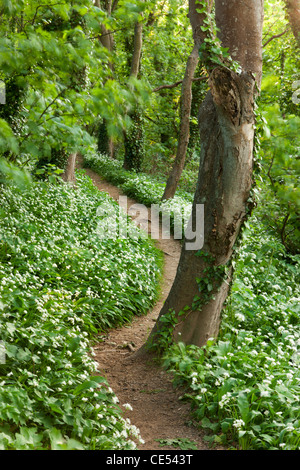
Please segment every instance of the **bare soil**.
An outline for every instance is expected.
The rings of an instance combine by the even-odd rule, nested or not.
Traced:
[[[179,241],[172,239],[157,239],[157,245],[164,254],[164,267],[161,285],[160,297],[150,312],[145,316],[136,317],[130,324],[110,331],[103,338],[94,348],[96,355],[94,359],[98,361],[100,370],[117,396],[121,405],[128,403],[132,406],[133,410],[124,412],[124,416],[128,418],[139,430],[144,443],[137,446],[141,450],[174,450],[174,446],[166,445],[162,446],[158,440],[173,439],[188,439],[196,444],[198,450],[212,450],[203,439],[204,434],[192,423],[189,404],[180,400],[180,396],[183,392],[173,387],[171,374],[167,372],[148,354],[141,354],[141,349],[154,325],[162,305],[167,296],[173,282],[176,272],[181,250]],[[97,174],[89,169],[85,169],[86,173],[100,191],[104,191],[117,201],[122,192],[117,188],[105,181]],[[133,199],[128,198],[128,208],[136,203]],[[151,215],[149,210],[148,220],[150,229]]]

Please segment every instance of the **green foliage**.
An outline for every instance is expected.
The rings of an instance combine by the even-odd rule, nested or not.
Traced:
[[[125,239],[99,238],[97,230],[102,219],[99,210],[102,206],[116,208],[116,203],[103,193],[98,191],[88,178],[77,173],[77,190],[65,184],[37,182],[21,192],[10,186],[1,191],[0,236],[0,338],[4,342],[6,359],[0,366],[0,445],[2,449],[132,449],[140,438],[137,429],[123,418],[116,396],[98,370],[93,358],[92,342],[99,332],[131,320],[134,315],[146,313],[156,298],[160,261],[160,255],[151,243],[135,229],[136,236]]]
[[[57,153],[67,155],[71,152],[88,148],[95,145],[95,139],[89,132],[99,115],[109,120],[109,131],[114,135],[120,135],[126,126],[126,107],[135,100],[133,91],[109,80],[109,54],[98,39],[103,21],[109,27],[110,23],[105,12],[93,6],[89,0],[78,0],[74,2],[65,0],[59,3],[53,1],[43,5],[35,1],[29,3],[18,2],[14,5],[7,1],[3,7],[0,39],[1,69],[0,78],[6,86],[6,104],[0,106],[0,117],[6,120],[8,128],[1,126],[0,152],[11,159],[16,159],[16,154],[22,154],[29,161],[34,162],[40,160],[63,166],[65,161],[53,161]],[[128,16],[127,21],[133,21],[133,16]]]
[[[158,332],[147,339],[146,346],[148,351],[154,351],[157,356],[161,357],[165,351],[169,350],[173,343],[173,333],[174,329],[178,322],[178,317],[180,314],[176,315],[175,311],[170,309],[167,313],[161,316],[158,320],[159,325]]]
[[[173,439],[170,438],[166,439],[159,439],[157,440],[160,444],[161,447],[168,446],[173,446],[174,448],[178,448],[182,450],[197,450],[197,444],[189,439],[185,438],[181,438]]]
[[[262,167],[261,178],[269,179],[269,184],[258,182],[262,190],[260,201],[264,201],[264,205],[265,215],[269,222],[269,227],[278,234],[286,248],[295,254],[300,252],[299,240],[300,232],[299,220],[300,210],[300,202],[299,179],[300,169],[299,150],[300,146],[299,133],[300,117],[293,115],[287,115],[283,117],[278,104],[264,108],[265,129],[265,133],[261,141],[261,163]]]
[[[204,65],[209,69],[213,69],[216,65],[227,66],[238,72],[241,70],[240,65],[228,54],[228,48],[223,48],[221,42],[218,37],[214,14],[213,11],[208,13],[208,0],[197,0],[197,7],[196,11],[201,14],[205,14],[201,28],[201,30],[206,34],[204,40],[199,49],[199,56]]]
[[[258,202],[263,208],[265,217],[268,221],[268,228],[279,237],[287,250],[294,254],[299,253],[299,202],[300,198],[299,189],[299,103],[294,99],[295,87],[300,77],[298,64],[299,60],[296,42],[291,31],[287,26],[287,21],[285,17],[284,2],[275,0],[266,2],[265,9],[265,46],[263,50],[263,77],[259,105],[261,121],[258,125],[262,129],[260,146],[257,153],[260,175],[257,181],[257,186],[260,192]],[[270,40],[275,36],[282,33],[286,31],[284,35],[275,40]]]
[[[300,429],[299,414],[299,383],[300,379],[299,358],[300,331],[299,300],[299,256],[289,255],[279,241],[267,232],[261,217],[253,216],[244,233],[244,239],[235,267],[235,276],[231,295],[222,318],[221,331],[217,341],[208,341],[205,347],[186,346],[181,343],[172,346],[165,354],[165,366],[175,373],[175,384],[186,384],[190,388],[183,398],[191,402],[194,417],[211,435],[207,438],[212,442],[236,446],[240,449],[276,449],[295,450],[299,448]]]
[[[156,178],[143,173],[137,173],[124,170],[120,161],[116,160],[112,160],[105,156],[93,153],[89,153],[84,156],[85,165],[101,175],[107,180],[120,187],[125,194],[133,198],[138,202],[150,207],[153,204],[159,205],[160,209],[164,211],[165,214],[169,214],[171,227],[174,227],[175,220],[182,221],[183,230],[184,229],[191,211],[193,195],[185,191],[177,191],[176,196],[172,199],[161,202],[162,196],[164,191],[165,183]]]
[[[142,164],[144,157],[144,140],[143,123],[143,119],[141,114],[137,109],[131,116],[131,124],[125,136],[124,141],[124,168],[135,171],[139,172],[141,170]]]
[[[18,168],[20,167],[8,162],[5,158],[0,158],[0,184],[8,185],[12,184],[16,188],[22,189],[23,188],[29,188],[32,182],[31,176],[28,171]]]

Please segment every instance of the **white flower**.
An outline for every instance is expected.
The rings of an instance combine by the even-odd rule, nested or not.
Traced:
[[[236,419],[233,424],[234,427],[238,429],[240,429],[245,424],[243,420],[239,419]]]
[[[128,410],[132,411],[133,410],[132,406],[128,403],[124,403],[126,404],[123,404],[123,407]]]
[[[288,424],[286,428],[286,431],[293,431],[294,429],[294,428],[292,424]]]
[[[236,313],[235,315],[236,319],[240,321],[244,321],[245,320],[245,316],[244,315],[240,313]]]

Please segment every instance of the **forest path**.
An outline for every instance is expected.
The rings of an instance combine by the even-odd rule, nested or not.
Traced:
[[[133,410],[129,411],[124,410],[124,417],[128,418],[139,430],[145,444],[138,444],[138,450],[175,450],[174,446],[170,445],[161,446],[157,440],[176,439],[188,439],[196,445],[198,450],[211,450],[203,439],[203,432],[191,425],[190,405],[179,400],[181,392],[173,387],[171,375],[163,369],[147,355],[134,353],[145,343],[152,329],[173,282],[176,273],[181,250],[180,243],[172,238],[164,240],[160,238],[157,242],[157,246],[164,254],[164,268],[159,299],[146,316],[136,317],[130,324],[109,331],[100,343],[94,347],[95,359],[99,364],[99,369],[119,399],[119,406],[128,403],[132,406]],[[118,201],[119,196],[123,194],[121,190],[105,181],[97,174],[89,169],[85,169],[86,173],[100,191],[105,191],[114,199]],[[137,202],[128,197],[128,208]],[[149,210],[149,229],[151,222],[151,215]],[[82,162],[78,161],[77,166],[82,168]]]

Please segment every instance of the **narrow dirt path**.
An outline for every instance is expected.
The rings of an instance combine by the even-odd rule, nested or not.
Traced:
[[[157,244],[164,254],[164,269],[159,300],[147,315],[135,318],[129,325],[109,331],[98,345],[94,349],[101,373],[105,376],[118,398],[121,406],[127,403],[131,405],[133,409],[124,413],[139,430],[144,443],[137,446],[141,450],[174,450],[173,446],[162,446],[158,440],[173,439],[188,439],[196,444],[198,450],[211,450],[203,439],[203,434],[196,427],[191,425],[190,406],[179,400],[180,392],[173,387],[170,374],[165,371],[153,360],[149,356],[134,354],[145,342],[155,322],[163,303],[167,296],[175,277],[181,249],[179,241],[172,239],[157,239]],[[105,181],[97,174],[89,169],[85,169],[86,173],[100,191],[104,191],[117,201],[122,192],[117,188]],[[137,202],[128,198],[128,208]],[[149,210],[149,230],[151,223]]]

